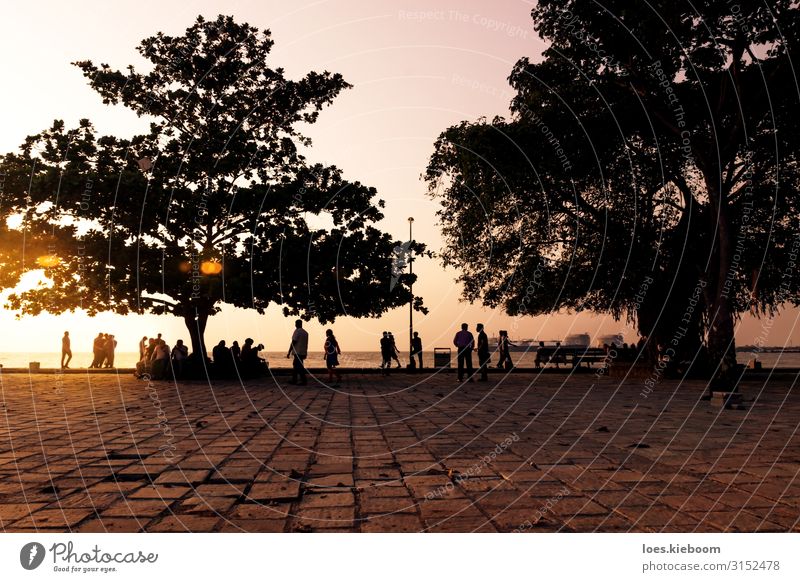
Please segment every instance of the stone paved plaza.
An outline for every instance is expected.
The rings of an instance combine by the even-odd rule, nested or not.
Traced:
[[[288,386],[286,377],[246,383],[154,383],[150,386],[127,375],[0,375],[0,525],[4,531],[150,532],[191,531],[305,532],[312,531],[396,532],[800,531],[800,400],[790,375],[743,383],[747,410],[721,410],[702,400],[701,384],[664,381],[643,398],[641,380],[621,382],[587,373],[570,377],[566,374],[492,376],[490,383],[459,384],[452,373],[430,377],[396,374],[387,379],[369,374],[348,376],[338,390],[313,381],[306,387]]]

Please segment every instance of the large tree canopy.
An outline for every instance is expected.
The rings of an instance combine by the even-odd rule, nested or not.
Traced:
[[[674,358],[692,357],[704,342],[723,376],[735,365],[734,321],[745,309],[768,315],[785,303],[798,304],[800,275],[795,267],[800,243],[797,218],[800,199],[798,165],[798,85],[792,62],[798,43],[798,8],[791,1],[632,3],[628,1],[540,0],[532,13],[536,30],[550,45],[539,63],[523,58],[513,68],[509,80],[516,93],[511,103],[512,117],[461,123],[445,131],[438,139],[426,174],[432,195],[442,200],[441,219],[446,239],[445,262],[460,269],[465,297],[518,314],[539,314],[564,309],[589,309],[635,320],[641,333]]]
[[[180,37],[159,34],[143,41],[137,49],[153,66],[144,74],[130,66],[123,72],[87,61],[75,63],[107,104],[121,104],[151,121],[149,133],[128,139],[97,135],[89,120],[68,131],[58,120],[51,128],[27,139],[20,151],[1,158],[5,177],[0,222],[4,239],[0,285],[11,287],[25,270],[42,267],[53,284],[11,296],[10,305],[26,313],[53,312],[82,308],[93,314],[100,311],[170,313],[185,319],[196,352],[205,353],[203,334],[207,320],[225,303],[262,312],[272,302],[282,305],[284,314],[329,321],[340,315],[373,316],[410,301],[409,274],[391,286],[393,239],[373,226],[383,217],[375,189],[344,178],[338,168],[309,163],[299,149],[311,145],[296,126],[315,122],[321,109],[349,86],[339,74],[311,72],[297,82],[286,78],[282,69],[269,66],[271,34],[222,16],[211,23],[200,18]]]

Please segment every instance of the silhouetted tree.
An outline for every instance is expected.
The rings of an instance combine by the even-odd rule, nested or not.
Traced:
[[[284,314],[329,321],[339,315],[374,316],[411,300],[408,274],[391,288],[393,239],[373,225],[383,217],[375,189],[344,178],[338,168],[309,163],[300,150],[311,145],[296,126],[315,122],[321,109],[349,86],[339,74],[311,72],[297,82],[286,78],[282,69],[270,67],[271,34],[222,16],[210,23],[201,17],[181,36],[156,35],[143,41],[137,49],[153,66],[144,74],[129,66],[123,72],[87,61],[75,63],[107,104],[122,105],[151,120],[149,133],[128,139],[97,135],[88,120],[69,131],[58,121],[50,129],[27,139],[20,152],[3,156],[2,167],[6,175],[1,212],[15,228],[2,223],[3,235],[18,239],[4,247],[2,284],[11,286],[23,271],[42,266],[52,285],[11,296],[10,306],[32,314],[85,308],[91,315],[98,312],[171,314],[185,319],[195,353],[206,353],[203,336],[207,321],[224,303],[263,312],[273,301],[283,306]]]
[[[798,207],[798,84],[790,61],[798,42],[798,8],[791,2],[666,2],[644,3],[541,0],[532,12],[535,28],[550,45],[536,64],[523,57],[514,67],[509,80],[516,93],[511,103],[512,117],[457,124],[440,135],[427,172],[431,193],[442,201],[447,263],[461,269],[465,298],[503,306],[511,313],[545,313],[563,309],[589,309],[635,320],[641,333],[670,350],[673,358],[692,357],[704,341],[721,378],[735,365],[734,321],[742,311],[772,313],[785,303],[798,303],[798,275],[792,265],[798,249],[797,211]]]

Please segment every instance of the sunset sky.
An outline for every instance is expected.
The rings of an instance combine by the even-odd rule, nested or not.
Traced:
[[[148,0],[116,2],[80,0],[69,2],[10,3],[4,6],[0,29],[2,127],[0,152],[16,149],[26,136],[42,130],[58,117],[70,125],[87,116],[101,133],[129,136],[145,128],[147,121],[122,108],[105,106],[70,61],[88,59],[120,69],[130,63],[147,68],[135,49],[140,40],[159,31],[178,36],[201,14],[211,20],[220,12],[271,31],[275,42],[270,65],[285,67],[287,76],[297,78],[312,70],[339,71],[353,86],[324,110],[316,124],[304,130],[314,143],[308,159],[341,167],[347,177],[376,187],[387,204],[382,228],[401,240],[407,238],[409,216],[414,216],[414,236],[436,250],[442,245],[435,218],[437,204],[426,196],[426,184],[420,179],[439,133],[453,123],[507,114],[511,91],[506,80],[513,63],[523,55],[537,60],[544,46],[532,28],[530,13],[533,2],[506,0],[491,2],[443,0],[427,1],[225,1],[169,2]],[[414,264],[420,278],[414,292],[422,296],[431,314],[414,316],[427,349],[449,345],[460,322],[485,323],[491,335],[508,328],[513,338],[553,339],[580,332],[626,333],[627,340],[635,338],[631,329],[607,316],[561,314],[545,317],[515,319],[459,301],[460,290],[454,282],[455,272],[443,270],[436,260],[425,259]],[[106,314],[90,319],[81,314],[15,319],[14,312],[0,311],[0,351],[57,351],[63,330],[71,330],[74,351],[88,351],[98,330],[116,334],[120,351],[135,351],[139,337],[162,332],[170,343],[188,336],[181,320],[165,316],[120,317]],[[254,337],[270,350],[285,350],[293,324],[273,308],[264,317],[248,311],[226,308],[209,322],[207,342]],[[379,332],[387,328],[404,341],[408,327],[408,309],[398,309],[377,320],[340,319],[333,325],[344,351],[376,349]],[[768,331],[767,345],[800,344],[797,309],[782,313]],[[738,329],[737,342],[745,345],[763,333],[764,322],[746,317]],[[321,349],[323,327],[311,322],[312,344],[310,349]]]

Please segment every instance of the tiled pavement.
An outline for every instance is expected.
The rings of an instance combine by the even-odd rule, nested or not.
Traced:
[[[427,377],[397,374],[386,380],[376,375],[349,376],[338,391],[317,383],[306,387],[287,386],[284,378],[247,383],[186,384],[156,383],[150,386],[125,375],[0,375],[0,528],[6,531],[357,531],[364,532],[443,531],[800,531],[800,399],[791,377],[743,384],[749,409],[722,411],[701,400],[702,386],[665,380],[645,399],[638,380],[620,381],[588,375],[495,375],[489,383],[459,384],[452,374]]]

